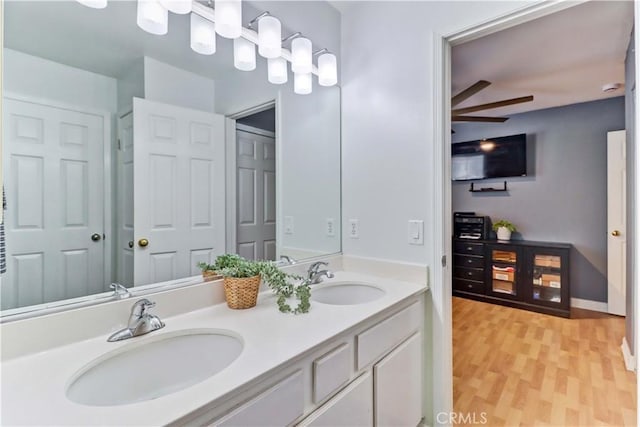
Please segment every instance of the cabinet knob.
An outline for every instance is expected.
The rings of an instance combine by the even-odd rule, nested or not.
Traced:
[[[469,259],[466,261],[470,264],[473,263],[473,260]]]
[[[466,286],[470,289],[474,286],[470,284],[469,284]]]
[[[467,250],[470,251],[474,248],[471,247],[467,247]]]
[[[474,274],[471,272],[467,272],[468,276],[472,276]]]

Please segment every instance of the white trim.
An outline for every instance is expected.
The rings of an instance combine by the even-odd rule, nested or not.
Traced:
[[[608,306],[606,302],[602,302],[590,300],[575,298],[571,298],[571,308],[577,308],[606,313],[608,313]]]
[[[236,216],[237,212],[236,197],[237,188],[236,177],[236,120],[228,117],[225,120],[225,137],[226,141],[225,146],[226,155],[225,161],[226,183],[225,195],[226,207],[226,240],[225,244],[226,248],[226,252],[231,252],[235,253],[237,242]]]
[[[451,72],[450,50],[451,46],[472,40],[583,3],[583,1],[567,1],[545,0],[532,5],[525,6],[515,11],[443,36],[433,32],[433,90],[434,112],[433,135],[434,146],[430,158],[426,159],[432,170],[432,177],[429,188],[432,201],[431,205],[438,207],[428,225],[432,236],[430,265],[432,273],[429,281],[432,295],[432,328],[433,335],[432,352],[432,381],[433,413],[450,413],[453,409],[452,336],[451,275],[449,266],[451,262],[451,244],[450,240],[452,224],[450,170],[450,102]],[[441,258],[446,255],[447,264],[441,267]],[[437,425],[437,420],[432,420]]]
[[[626,369],[630,371],[636,371],[636,359],[631,353],[626,337],[624,337],[621,345],[621,349],[623,356],[625,364]]]

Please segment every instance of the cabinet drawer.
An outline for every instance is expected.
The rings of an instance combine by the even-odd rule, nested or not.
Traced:
[[[245,427],[254,426],[283,426],[291,424],[304,413],[304,384],[302,372],[298,371],[273,386],[262,394],[244,404],[232,413],[213,423],[212,425],[222,427],[241,426]]]
[[[475,268],[480,269],[484,268],[484,257],[474,256],[460,255],[456,254],[454,257],[454,264],[456,267],[460,267]]]
[[[348,382],[350,378],[351,358],[350,344],[344,343],[313,362],[313,399],[314,403],[319,403],[335,391]]]
[[[470,280],[466,280],[454,278],[453,281],[453,287],[455,290],[475,293],[480,294],[485,294],[485,286],[484,282],[474,281]]]
[[[454,253],[461,254],[484,255],[484,244],[480,243],[468,242],[454,241]]]
[[[394,347],[400,343],[420,326],[422,321],[422,313],[420,309],[420,304],[416,302],[410,306],[404,309],[356,336],[357,350],[357,358],[356,365],[358,371],[384,355]]]
[[[300,427],[328,427],[373,426],[373,380],[370,371],[367,371],[319,408],[297,426]]]
[[[457,278],[469,280],[482,281],[484,280],[484,270],[479,269],[475,269],[460,267],[454,267],[454,277]]]

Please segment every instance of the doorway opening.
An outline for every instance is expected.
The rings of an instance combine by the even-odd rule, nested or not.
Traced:
[[[276,111],[274,102],[235,116],[235,134],[233,140],[234,163],[232,180],[235,188],[235,211],[231,233],[234,241],[232,246],[239,255],[250,260],[277,260],[276,229],[276,216],[277,212],[276,191]]]
[[[447,394],[448,388],[453,393],[453,385],[451,380],[453,348],[451,341],[452,333],[452,268],[450,268],[453,253],[451,240],[453,216],[451,184],[451,118],[449,114],[451,107],[451,48],[463,43],[566,9],[567,5],[551,5],[547,4],[524,8],[512,14],[474,28],[440,38],[436,37],[435,45],[436,67],[434,71],[436,93],[436,102],[442,109],[436,119],[434,133],[436,141],[444,141],[435,147],[436,168],[432,190],[437,204],[444,207],[434,220],[434,230],[443,230],[434,234],[436,238],[433,265],[441,264],[440,256],[444,254],[443,269],[435,269],[432,282],[435,286],[432,291],[434,302],[434,311],[442,323],[443,331],[438,333],[434,327],[434,347],[439,349],[438,354],[434,354],[434,383],[439,385],[444,397],[434,400],[434,412],[454,410],[452,399],[448,400]],[[606,132],[603,138],[606,154]],[[635,194],[636,189],[632,189],[630,193]],[[485,135],[490,137],[499,135]]]

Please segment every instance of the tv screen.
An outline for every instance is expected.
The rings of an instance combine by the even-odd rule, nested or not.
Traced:
[[[505,177],[527,176],[526,163],[526,134],[515,135],[474,141],[463,142],[452,144],[452,180],[457,181]]]

